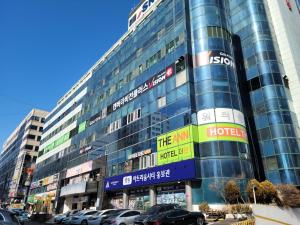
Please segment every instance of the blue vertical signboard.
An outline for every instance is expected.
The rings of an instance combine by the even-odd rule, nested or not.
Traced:
[[[147,169],[112,177],[105,179],[105,190],[108,191],[119,190],[127,188],[131,188],[136,187],[152,185],[164,183],[195,179],[196,177],[196,169],[194,160],[187,160],[183,161]]]

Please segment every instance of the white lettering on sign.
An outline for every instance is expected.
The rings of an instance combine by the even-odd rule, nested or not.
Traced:
[[[133,184],[132,183],[132,176],[125,176],[123,179],[123,185],[126,186]]]

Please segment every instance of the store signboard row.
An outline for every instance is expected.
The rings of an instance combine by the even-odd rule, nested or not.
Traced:
[[[60,196],[64,196],[76,194],[81,194],[86,192],[86,190],[87,182],[85,181],[81,182],[75,184],[72,184],[65,186],[61,188]]]
[[[93,161],[92,160],[85,163],[79,165],[75,167],[68,169],[66,173],[66,178],[74,177],[75,176],[85,173],[89,172],[93,170]]]
[[[195,179],[196,177],[196,169],[194,160],[186,160],[180,162],[168,164],[168,165],[159,166],[130,173],[124,174],[118,176],[107,178],[105,180],[105,190],[108,191],[117,190],[121,190],[127,188],[139,187],[164,183],[180,181]]]
[[[34,195],[29,195],[28,198],[27,202],[31,204],[44,204],[46,200],[47,201],[50,201],[55,199],[56,195],[56,191],[48,191],[50,192],[41,193]]]
[[[34,189],[38,187],[45,186],[55,183],[57,183],[59,179],[59,173],[52,175],[48,177],[42,179],[35,182],[32,182],[30,188],[30,189]]]

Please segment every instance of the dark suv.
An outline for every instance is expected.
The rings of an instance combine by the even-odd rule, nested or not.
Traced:
[[[176,204],[157,204],[148,209],[145,213],[141,214],[140,216],[135,219],[134,224],[135,225],[146,225],[148,221],[148,219],[152,217],[153,215],[157,215],[164,212],[175,209],[180,209],[180,206]]]

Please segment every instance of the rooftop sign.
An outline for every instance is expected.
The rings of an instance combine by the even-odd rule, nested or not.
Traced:
[[[153,7],[156,2],[159,2],[159,0],[147,0],[143,2],[131,13],[131,14],[129,18],[128,26],[129,28],[133,26],[134,25],[138,25],[138,24],[142,19],[145,14]]]

